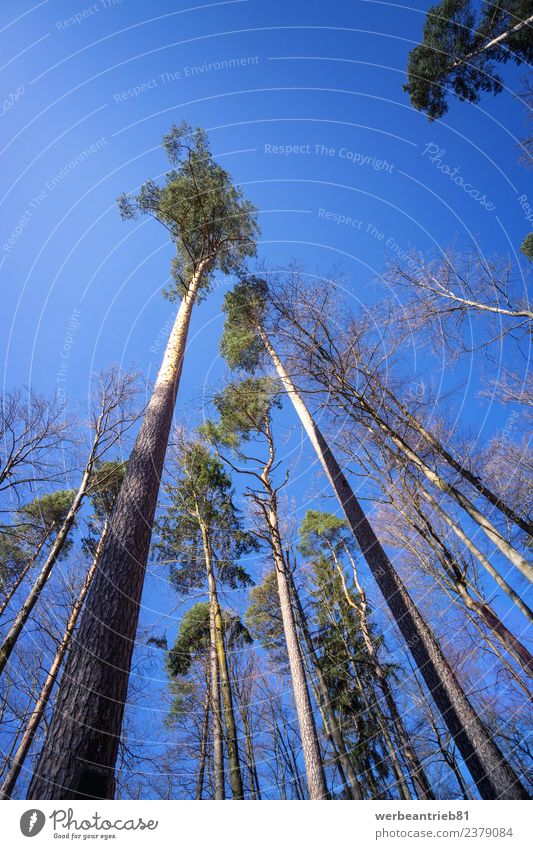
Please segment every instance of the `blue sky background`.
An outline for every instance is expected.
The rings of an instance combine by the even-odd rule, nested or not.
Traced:
[[[449,114],[433,124],[412,108],[402,88],[408,52],[420,39],[428,2],[409,6],[371,0],[317,2],[237,0],[188,7],[188,3],[138,0],[22,3],[7,0],[0,11],[2,98],[0,149],[2,168],[2,232],[0,243],[3,387],[27,384],[48,394],[55,392],[70,315],[80,311],[69,354],[65,388],[69,405],[84,410],[92,372],[113,362],[134,363],[148,381],[155,376],[174,307],[161,297],[173,252],[164,229],[150,220],[122,223],[114,200],[167,168],[160,140],[173,122],[185,121],[208,129],[213,152],[259,208],[262,237],[258,253],[272,265],[281,267],[295,257],[313,271],[338,267],[349,276],[349,292],[356,302],[371,303],[378,295],[370,280],[382,271],[387,257],[413,246],[430,256],[446,245],[477,246],[485,255],[509,253],[518,263],[517,248],[529,229],[518,199],[528,188],[529,173],[518,163],[518,139],[526,134],[524,105],[518,99],[524,68],[503,67],[504,93],[472,105],[451,100]],[[223,283],[195,312],[176,413],[192,421],[191,407],[222,378],[217,342],[223,325],[220,307],[226,287]],[[459,369],[438,357],[432,364],[434,378],[444,389],[461,386],[454,408],[484,443],[503,428],[510,412],[481,398],[478,363],[463,361]],[[289,411],[277,425],[288,435],[286,449],[295,465],[290,492],[303,516],[306,498],[319,481],[308,477],[311,458]],[[429,160],[427,145],[442,148],[441,161],[462,174],[495,208],[488,209],[467,194]],[[162,574],[149,579],[145,596],[145,624],[172,604]],[[359,220],[358,229],[326,219],[322,210]],[[300,146],[303,152],[287,154],[271,152],[273,146]],[[237,59],[240,67],[215,69],[208,65]]]

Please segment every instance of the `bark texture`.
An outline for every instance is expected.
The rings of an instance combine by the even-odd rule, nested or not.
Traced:
[[[127,466],[126,474],[118,496],[100,563],[85,604],[76,643],[69,657],[58,692],[54,714],[28,793],[28,799],[113,798],[115,786],[114,769],[117,756],[145,572],[160,481],[179,383],[191,314],[205,266],[199,264],[179,308],[153,392]]]
[[[298,638],[294,613],[291,602],[290,588],[286,565],[282,549],[276,511],[271,507],[268,513],[269,528],[271,533],[277,580],[277,585],[294,695],[299,724],[310,799],[327,799],[327,791],[320,749],[300,644]]]
[[[432,696],[457,745],[482,797],[486,799],[526,799],[530,796],[491,736],[488,730],[473,708],[436,641],[432,632],[418,610],[376,536],[367,518],[329,446],[310,414],[263,329],[259,330],[264,344],[313,446],[371,571],[404,638]]]

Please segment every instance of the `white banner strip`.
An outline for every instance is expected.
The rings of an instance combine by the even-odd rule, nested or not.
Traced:
[[[438,801],[434,802],[311,802],[273,801],[233,803],[227,802],[161,801],[41,802],[9,801],[1,804],[1,836],[4,847],[45,847],[77,844],[101,846],[105,844],[125,848],[150,846],[195,849],[233,849],[237,846],[249,846],[253,849],[325,849],[357,849],[397,847],[429,849],[433,846],[473,847],[509,847],[513,849],[531,846],[531,809],[527,802]]]

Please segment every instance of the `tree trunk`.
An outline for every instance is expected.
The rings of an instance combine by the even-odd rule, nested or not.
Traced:
[[[288,576],[281,541],[275,504],[275,496],[271,492],[271,505],[268,511],[268,520],[276,570],[278,592],[295,701],[301,736],[307,779],[309,799],[327,799],[327,791],[317,733],[300,645],[298,639],[294,614],[291,602]]]
[[[224,625],[218,597],[213,565],[211,547],[207,529],[198,514],[203,544],[209,587],[209,591],[213,612],[215,631],[215,641],[220,677],[226,729],[226,739],[228,755],[229,777],[233,798],[243,800],[244,796],[238,746],[237,732],[227,657],[224,638]]]
[[[434,497],[424,488],[420,487],[419,491],[422,496],[435,510],[443,520],[452,530],[474,557],[478,560],[495,582],[508,596],[530,622],[533,622],[533,613],[526,603],[497,571],[454,519],[445,511]]]
[[[510,520],[531,536],[533,535],[533,524],[526,519],[520,516],[502,499],[484,484],[482,480],[460,461],[455,459],[451,453],[411,414],[406,406],[394,396],[392,392],[381,385],[380,386],[398,407],[407,422],[436,452],[448,465],[456,471],[482,495],[490,503],[498,509]]]
[[[345,783],[346,790],[350,798],[362,800],[363,796],[353,765],[345,745],[344,739],[330,698],[322,670],[316,656],[316,650],[311,636],[298,592],[291,574],[289,577],[291,593],[295,603],[298,616],[298,621],[307,649],[308,655],[314,667],[317,681],[318,701],[324,713],[325,725],[331,740],[338,754],[341,778]]]
[[[243,707],[241,713],[245,735],[245,739],[248,765],[250,776],[250,783],[251,795],[253,800],[261,800],[261,792],[255,758],[254,745],[250,723],[250,720],[247,709]]]
[[[490,630],[504,648],[529,675],[533,676],[533,657],[525,646],[508,629],[486,601],[473,598],[469,591],[469,586],[463,574],[461,567],[444,541],[438,535],[430,521],[421,509],[415,506],[418,515],[423,523],[422,527],[401,510],[403,516],[431,548],[441,564],[446,575],[451,582],[456,594],[463,602],[467,609],[476,615]]]
[[[69,533],[74,523],[78,512],[86,494],[92,471],[92,452],[91,459],[86,467],[78,490],[74,498],[62,525],[55,539],[49,554],[44,563],[39,574],[18,613],[0,648],[0,675],[2,674],[18,639],[48,580],[54,566],[62,550]]]
[[[347,551],[352,566],[354,581],[360,600],[357,607],[363,639],[386,703],[398,742],[409,771],[410,778],[418,798],[431,800],[435,798],[417,754],[410,741],[391,690],[387,675],[380,662],[369,628],[366,594],[359,581],[355,561]]]
[[[382,547],[331,450],[289,377],[265,333],[261,328],[261,336],[284,386],[307,433],[373,575],[410,650],[432,696],[436,703],[483,798],[524,799],[529,797],[525,788],[491,737],[489,732],[474,710],[438,645],[432,632],[420,614]]]
[[[11,795],[29,750],[42,719],[65,655],[71,642],[81,609],[97,568],[101,553],[108,531],[108,520],[106,520],[96,550],[93,561],[78,597],[74,604],[62,639],[22,738],[10,768],[0,790],[0,799],[8,799]]]
[[[210,647],[211,669],[211,694],[213,710],[213,761],[214,783],[214,799],[219,800],[225,800],[225,784],[224,761],[222,710],[220,687],[219,664],[217,652],[217,643],[214,604],[210,596]]]
[[[165,455],[181,373],[191,314],[206,264],[199,264],[193,275],[187,292],[182,299],[150,401],[127,465],[126,473],[116,502],[101,560],[81,617],[78,639],[69,656],[66,672],[62,679],[50,728],[28,795],[29,799],[114,798],[114,768],[117,755],[153,521]]]
[[[529,581],[533,581],[533,568],[523,556],[513,547],[497,529],[465,495],[453,485],[444,480],[439,474],[431,469],[424,461],[387,422],[382,419],[378,414],[364,399],[360,399],[363,408],[370,415],[377,425],[391,440],[396,446],[433,485],[454,499],[459,506],[478,524],[491,541],[513,565],[521,571]]]
[[[22,570],[0,606],[0,617],[1,617],[9,605],[17,590],[33,565],[34,565],[38,558],[43,547],[53,530],[55,531],[56,523],[53,523],[45,532],[38,545],[34,553],[24,566]]]
[[[491,39],[484,44],[461,59],[454,61],[450,68],[454,69],[463,64],[469,60],[498,45],[507,40],[513,34],[525,26],[529,26],[533,25],[533,15],[519,22],[508,30]],[[533,318],[531,311],[516,312],[517,315],[523,315],[526,317]]]
[[[472,598],[463,582],[458,581],[455,586],[458,594],[467,608],[479,617],[509,653],[529,675],[533,677],[533,657],[528,650],[509,630],[486,602],[479,601]]]
[[[204,706],[204,717],[202,725],[200,747],[199,765],[197,778],[196,793],[195,797],[197,801],[202,799],[208,743],[210,707],[210,663],[208,658],[206,673],[206,692]]]

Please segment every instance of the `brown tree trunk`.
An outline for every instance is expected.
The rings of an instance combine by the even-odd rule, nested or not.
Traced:
[[[83,604],[96,570],[108,530],[108,520],[106,520],[96,550],[93,561],[78,597],[74,604],[62,639],[22,738],[9,770],[0,789],[0,799],[8,799],[11,795],[29,750],[42,719],[65,655],[70,644]]]
[[[469,591],[469,587],[460,567],[449,548],[439,536],[430,521],[421,509],[414,507],[422,523],[422,527],[401,510],[404,517],[432,549],[435,553],[455,591],[468,610],[475,614],[490,630],[504,648],[529,675],[533,676],[533,657],[528,650],[503,623],[487,602],[473,598]]]
[[[441,491],[451,497],[481,528],[491,541],[514,566],[520,570],[529,581],[533,581],[533,567],[528,562],[506,539],[481,511],[456,487],[446,481],[436,472],[429,467],[425,462],[406,442],[365,400],[360,398],[360,402],[365,411],[369,414],[380,429],[429,481]]]
[[[254,744],[248,711],[244,707],[241,713],[244,729],[248,766],[250,777],[250,785],[251,795],[253,800],[262,800],[258,774],[255,759]]]
[[[305,406],[266,335],[261,328],[263,342],[273,361],[279,376],[307,433],[371,571],[407,644],[432,696],[436,703],[483,798],[524,799],[529,798],[527,791],[493,740],[488,730],[474,710],[438,645],[430,628],[422,617],[381,545],[330,448]]]
[[[114,768],[117,755],[131,663],[156,503],[181,372],[192,310],[206,264],[198,264],[181,303],[147,410],[127,465],[125,477],[118,496],[100,563],[85,604],[76,644],[71,652],[58,692],[52,722],[28,794],[29,799],[114,798]]]
[[[533,657],[525,646],[508,629],[487,603],[473,599],[463,582],[456,582],[456,590],[467,608],[476,614],[480,618],[509,653],[529,675],[533,677]]]
[[[399,712],[391,690],[387,675],[380,662],[373,642],[368,623],[368,614],[366,594],[360,583],[355,562],[351,555],[347,551],[352,567],[355,586],[359,595],[359,602],[357,606],[363,639],[386,703],[398,742],[408,768],[410,777],[418,798],[431,800],[435,798],[417,754],[412,745]]]
[[[430,504],[452,530],[474,557],[478,560],[502,591],[506,593],[513,602],[530,622],[533,622],[533,613],[526,603],[497,571],[475,544],[452,517],[445,511],[434,497],[424,488],[420,487],[420,493],[425,500]]]

